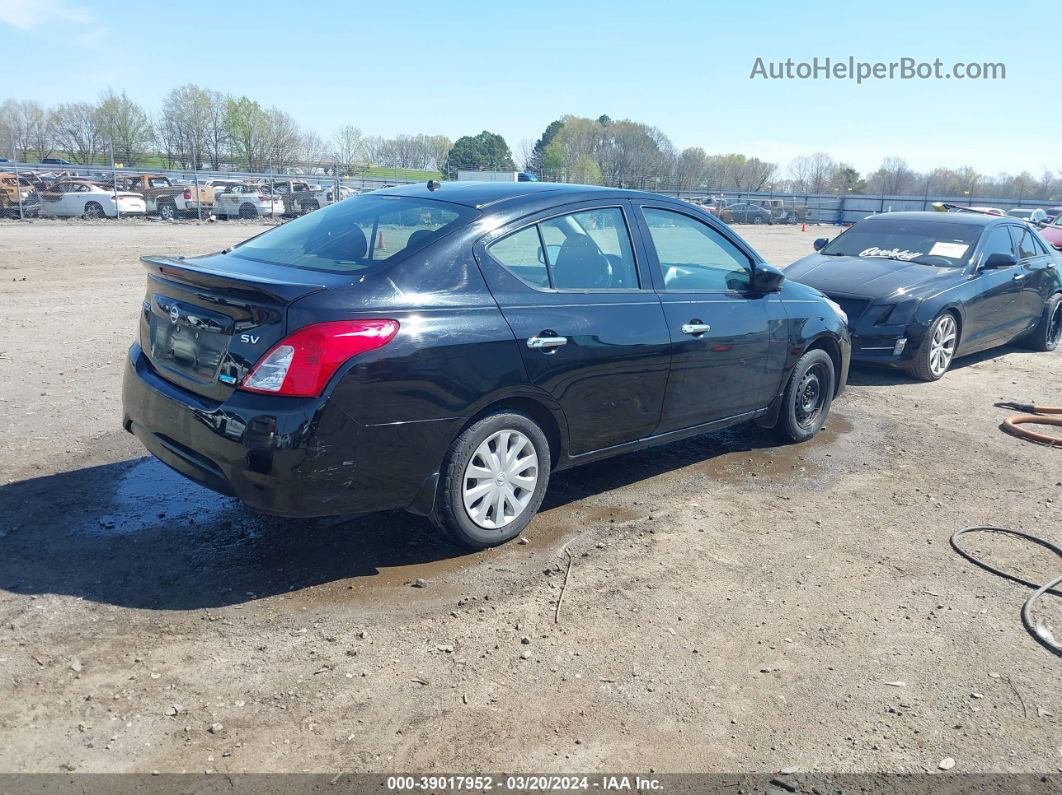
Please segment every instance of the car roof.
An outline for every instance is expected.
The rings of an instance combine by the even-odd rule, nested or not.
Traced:
[[[963,224],[977,226],[985,226],[1002,222],[1014,222],[1013,217],[991,215],[975,212],[903,211],[886,213],[870,216],[864,220],[875,219],[889,219],[915,221],[934,221]]]
[[[421,198],[454,203],[478,209],[503,205],[509,208],[523,204],[532,205],[541,204],[543,199],[549,199],[550,203],[562,203],[579,200],[583,198],[634,197],[670,198],[644,192],[578,184],[537,182],[473,182],[443,181],[436,190],[429,190],[426,184],[407,185],[375,191],[376,194]]]

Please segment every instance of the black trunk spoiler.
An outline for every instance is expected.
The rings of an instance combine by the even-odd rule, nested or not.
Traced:
[[[144,256],[140,259],[153,278],[207,289],[229,292],[248,300],[260,300],[264,298],[274,303],[287,304],[328,287],[330,280],[328,275],[250,261],[238,260],[218,255],[191,259],[176,257]],[[292,279],[293,274],[306,274],[306,279]]]

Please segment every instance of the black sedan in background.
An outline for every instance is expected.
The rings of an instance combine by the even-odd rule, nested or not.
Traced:
[[[868,217],[832,240],[815,240],[816,253],[797,261],[786,269],[787,277],[815,287],[841,305],[848,315],[853,345],[853,362],[901,366],[918,378],[931,381],[943,376],[955,356],[972,353],[1020,339],[1036,350],[1053,351],[1062,335],[1062,285],[1058,257],[1033,228],[1018,219],[975,213],[899,212]]]
[[[426,515],[468,547],[492,546],[518,535],[539,507],[552,471],[753,419],[798,442],[819,431],[848,374],[849,344],[843,313],[816,290],[787,280],[717,219],[690,204],[650,193],[528,182],[524,183],[432,183],[354,196],[213,255],[191,258],[144,257],[147,279],[137,338],[129,352],[123,388],[124,424],[160,460],[201,484],[235,496],[260,512],[297,517],[350,514],[400,508]]]
[[[731,212],[734,223],[767,224],[772,222],[771,212],[766,208],[750,203],[737,203],[728,205],[727,209]]]

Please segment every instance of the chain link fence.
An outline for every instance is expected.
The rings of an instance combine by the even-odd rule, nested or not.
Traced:
[[[145,215],[166,219],[293,218],[350,196],[400,184],[417,184],[424,180],[406,177],[356,176],[321,173],[290,173],[290,169],[264,172],[86,165],[0,162],[0,215],[12,218]],[[936,202],[997,208],[1003,212],[1019,207],[1048,207],[1058,203],[1047,199],[1005,199],[971,196],[808,193],[673,187],[663,184],[659,177],[642,176],[615,180],[620,187],[652,191],[697,203],[729,223],[801,223],[849,225],[871,214],[905,210],[928,210]]]
[[[400,184],[420,182],[412,179],[357,176],[304,175],[279,172],[252,172],[118,167],[0,162],[0,215],[21,219],[40,217],[116,217],[140,215],[158,216],[166,220],[185,218],[292,218],[354,195]]]

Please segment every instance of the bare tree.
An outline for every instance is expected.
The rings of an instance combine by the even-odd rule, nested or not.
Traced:
[[[360,129],[351,125],[344,125],[336,130],[332,137],[332,142],[338,166],[344,174],[352,174],[355,166],[364,156],[365,149],[363,136]]]
[[[916,180],[916,175],[908,166],[905,159],[897,157],[887,157],[882,162],[879,168],[868,180],[868,187],[875,192],[884,195],[899,195],[911,189]]]
[[[319,167],[326,161],[332,161],[329,153],[325,141],[312,131],[304,131],[302,135],[299,154],[299,158],[306,163],[315,167]]]
[[[823,193],[828,190],[836,175],[837,165],[829,155],[823,152],[818,152],[810,155],[802,155],[794,158],[789,167],[789,175],[795,190],[806,193]]]
[[[97,107],[89,103],[66,103],[58,106],[55,112],[55,135],[57,148],[68,154],[72,159],[81,164],[90,164],[99,151],[102,140],[100,118]]]

